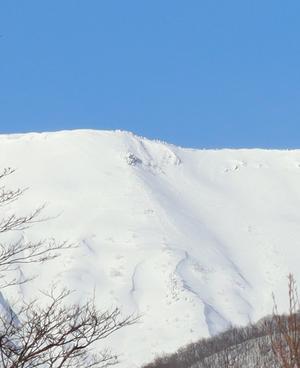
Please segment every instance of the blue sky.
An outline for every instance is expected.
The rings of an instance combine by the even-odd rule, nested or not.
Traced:
[[[25,0],[1,0],[0,5],[0,110],[0,133],[84,128],[129,130],[141,135],[191,147],[262,147],[287,148],[300,147],[300,2],[276,0],[181,0]]]

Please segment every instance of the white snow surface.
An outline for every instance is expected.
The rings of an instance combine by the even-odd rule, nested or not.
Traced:
[[[50,219],[23,231],[14,233],[13,237],[32,241],[54,237],[79,244],[78,248],[63,252],[57,260],[41,265],[20,266],[19,277],[39,275],[34,281],[15,288],[5,289],[0,299],[1,308],[7,308],[6,302],[20,298],[30,299],[39,295],[39,290],[48,290],[50,284],[56,283],[74,290],[73,299],[81,301],[95,294],[96,302],[100,310],[119,305],[125,314],[138,313],[141,317],[139,324],[121,330],[107,342],[114,351],[120,354],[120,368],[138,367],[162,352],[171,352],[186,343],[218,333],[232,324],[239,325],[254,321],[272,311],[272,291],[280,299],[286,299],[286,276],[290,271],[300,280],[300,150],[284,151],[277,150],[245,149],[199,150],[185,149],[157,141],[152,141],[126,132],[80,130],[49,133],[36,133],[0,136],[0,167],[12,167],[18,170],[5,181],[8,188],[29,187],[21,199],[6,207],[4,211],[24,214],[45,203],[44,216]],[[284,301],[280,306],[287,307]]]

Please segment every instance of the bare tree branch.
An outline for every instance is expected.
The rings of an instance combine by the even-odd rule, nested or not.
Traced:
[[[3,368],[36,367],[62,368],[69,367],[103,367],[117,363],[117,357],[107,350],[97,353],[93,353],[92,346],[96,341],[103,340],[120,329],[136,322],[136,318],[129,316],[122,319],[120,310],[116,308],[110,311],[98,312],[93,299],[82,305],[65,306],[65,302],[70,293],[67,289],[57,294],[52,289],[48,296],[49,304],[44,308],[39,307],[36,300],[24,306],[17,312],[18,321],[13,312],[8,316],[0,318],[2,326],[0,334],[0,356]]]
[[[21,307],[7,308],[7,313],[0,314],[0,368],[78,368],[107,367],[117,362],[117,357],[108,350],[104,350],[98,353],[93,350],[93,345],[97,342],[105,339],[120,329],[136,322],[136,318],[132,316],[122,318],[118,307],[110,311],[99,312],[93,299],[82,304],[66,305],[70,290],[64,290],[57,293],[55,289],[43,293],[48,301],[46,307],[41,308],[36,300],[26,304],[24,302]],[[26,278],[21,280],[9,276],[23,264],[43,263],[59,256],[60,251],[75,247],[67,242],[58,243],[53,239],[36,242],[26,242],[22,237],[19,241],[12,243],[0,243],[0,289],[10,286],[23,284],[33,278]],[[19,216],[12,214],[0,219],[0,234],[13,231],[23,230],[35,223],[45,221],[40,216],[45,206],[41,206],[27,215]],[[10,204],[21,197],[25,193],[23,189],[7,190],[5,186],[0,186],[0,207]],[[13,173],[13,169],[7,168],[0,175],[0,181]]]

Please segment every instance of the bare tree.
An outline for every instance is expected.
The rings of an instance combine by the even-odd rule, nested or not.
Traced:
[[[278,309],[276,301],[274,297],[274,309],[272,318],[270,322],[267,322],[266,327],[271,343],[271,347],[280,367],[285,368],[300,368],[300,327],[299,304],[299,298],[298,298],[296,282],[293,275],[289,273],[288,278],[289,311],[287,315],[281,315],[278,313]]]
[[[13,313],[0,319],[2,324],[0,336],[0,360],[2,368],[24,368],[41,367],[45,368],[80,367],[104,367],[117,363],[117,357],[107,350],[95,354],[92,348],[93,344],[106,338],[118,330],[135,322],[133,317],[122,318],[118,307],[110,311],[99,312],[92,300],[82,305],[76,305],[66,306],[65,301],[70,292],[65,290],[57,294],[53,291],[47,295],[49,302],[47,306],[43,308],[39,307],[36,301],[22,307],[17,314]]]
[[[5,243],[0,242],[0,277],[1,281],[0,286],[1,289],[8,286],[24,283],[30,280],[31,278],[21,280],[14,277],[9,276],[14,273],[21,264],[34,263],[39,263],[48,261],[59,256],[59,251],[73,247],[73,245],[67,242],[57,242],[53,239],[49,240],[42,240],[38,242],[26,242],[21,237],[18,241],[10,243],[5,242]],[[44,220],[41,215],[44,205],[34,210],[23,216],[19,216],[14,213],[9,215],[2,214],[4,215],[0,221],[0,234],[20,230],[24,230],[33,224]],[[8,189],[3,184],[0,188],[0,209],[19,199],[24,193],[26,189],[18,189],[14,190]],[[0,181],[13,174],[15,170],[7,167],[0,175]]]
[[[117,357],[107,350],[95,352],[93,348],[94,344],[103,340],[120,329],[136,322],[137,318],[133,316],[122,317],[119,308],[101,312],[96,307],[93,299],[81,304],[68,305],[67,301],[70,291],[66,290],[59,292],[54,289],[44,295],[48,302],[42,308],[36,300],[20,306],[8,307],[5,313],[0,314],[0,366],[4,368],[79,368],[104,367],[117,363]],[[74,246],[66,242],[58,243],[53,240],[33,243],[20,240],[14,243],[0,243],[0,268],[1,288],[26,282],[30,279],[20,281],[13,277],[7,277],[11,272],[16,270],[21,264],[45,262],[57,257],[60,251]],[[43,220],[40,216],[43,206],[26,215],[22,216],[12,215],[4,216],[0,222],[0,234],[17,230],[23,230],[32,224]],[[0,208],[19,199],[23,194],[25,190],[7,190],[5,186],[0,186]],[[0,181],[12,174],[15,170],[7,169],[0,174]]]

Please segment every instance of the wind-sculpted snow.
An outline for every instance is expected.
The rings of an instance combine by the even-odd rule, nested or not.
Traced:
[[[17,277],[39,276],[33,281],[18,288],[3,291],[4,299],[31,298],[39,296],[39,290],[49,289],[49,284],[53,283],[73,289],[72,299],[79,302],[94,295],[100,308],[110,308],[114,305],[120,305],[125,313],[139,313],[141,317],[139,324],[120,331],[111,341],[111,345],[121,355],[121,367],[134,367],[151,360],[156,354],[175,351],[179,347],[197,339],[215,334],[232,325],[246,324],[268,314],[272,308],[272,290],[279,298],[285,294],[286,274],[292,271],[299,280],[300,204],[300,151],[230,150],[191,150],[141,138],[125,132],[89,131],[65,132],[0,136],[0,164],[2,168],[9,166],[16,168],[17,172],[7,180],[7,186],[30,188],[20,201],[12,203],[8,211],[25,213],[47,202],[44,217],[49,219],[13,236],[23,236],[33,241],[51,237],[76,243],[78,247],[62,253],[61,257],[48,264],[21,266]]]

